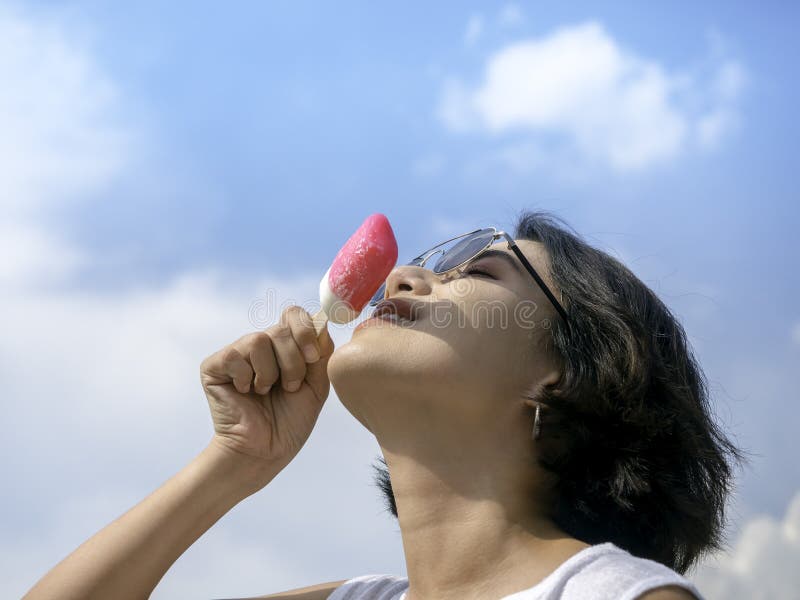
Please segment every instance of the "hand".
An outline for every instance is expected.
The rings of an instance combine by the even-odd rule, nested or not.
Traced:
[[[327,363],[335,347],[325,327],[318,338],[308,312],[297,306],[289,306],[281,315],[279,322],[263,331],[247,334],[208,357],[201,363],[201,381],[208,400],[215,431],[215,441],[250,462],[263,463],[265,467],[282,469],[295,457],[310,435],[329,392],[330,384],[327,373]]]

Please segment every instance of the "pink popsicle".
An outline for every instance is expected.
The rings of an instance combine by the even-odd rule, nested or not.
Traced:
[[[377,212],[367,218],[338,252],[332,264],[323,277],[319,287],[321,310],[312,317],[319,333],[324,325],[326,319],[339,324],[347,323],[355,319],[389,274],[397,261],[398,251],[396,239],[386,216]]]

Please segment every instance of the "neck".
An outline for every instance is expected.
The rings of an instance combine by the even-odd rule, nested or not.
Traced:
[[[568,536],[548,519],[530,491],[523,494],[518,481],[515,486],[509,476],[495,469],[477,468],[472,460],[461,460],[446,464],[439,460],[433,469],[414,456],[394,454],[384,449],[384,456],[390,470],[392,487],[397,507],[409,582],[408,600],[440,600],[499,597],[532,587],[570,556],[588,545]]]

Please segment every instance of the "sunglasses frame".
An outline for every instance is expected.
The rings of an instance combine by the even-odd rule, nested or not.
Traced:
[[[442,271],[433,271],[438,274],[444,274],[455,270],[476,258],[490,247],[500,238],[505,238],[509,249],[511,249],[553,305],[560,315],[568,330],[570,326],[566,311],[521,251],[512,237],[504,231],[499,231],[493,227],[476,229],[476,230],[456,236],[438,244],[407,263],[408,266],[418,266],[425,267],[425,263],[436,253],[440,253],[443,258],[446,251],[442,251],[439,247],[461,238],[466,238],[480,234],[487,234],[487,239],[487,243],[472,255],[450,268]],[[375,300],[378,294],[377,290],[369,304],[373,306],[380,300]],[[385,296],[385,283],[381,286]],[[561,295],[563,302],[563,291]],[[491,237],[488,236],[491,231]]]

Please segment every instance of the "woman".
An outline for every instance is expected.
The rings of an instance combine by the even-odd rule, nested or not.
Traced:
[[[332,383],[342,404],[378,439],[387,469],[379,468],[377,481],[401,530],[408,576],[364,575],[265,597],[299,600],[404,600],[584,598],[689,599],[701,595],[682,574],[704,554],[719,547],[733,464],[741,455],[710,418],[705,379],[687,344],[684,331],[665,305],[621,263],[589,245],[544,211],[521,214],[514,237],[484,229],[435,247],[408,265],[395,268],[376,297],[375,317],[355,330],[351,340],[336,350],[326,330],[317,340],[308,313],[295,306],[284,311],[279,322],[263,332],[248,334],[202,361],[201,376],[216,432],[204,451],[156,492],[83,544],[42,579],[25,598],[146,598],[180,554],[236,503],[266,486],[296,455],[312,431]]]

